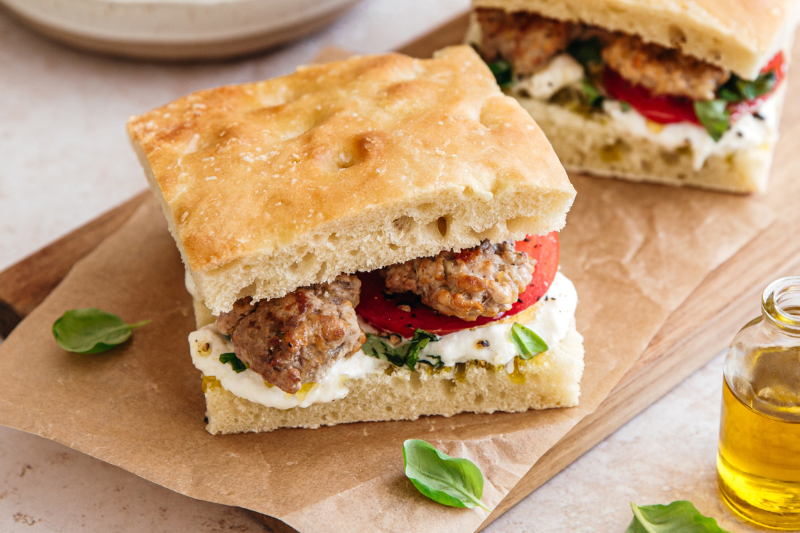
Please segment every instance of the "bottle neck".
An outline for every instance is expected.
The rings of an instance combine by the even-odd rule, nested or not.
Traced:
[[[775,281],[766,288],[762,297],[762,312],[767,321],[789,335],[800,337],[800,277],[787,277]]]

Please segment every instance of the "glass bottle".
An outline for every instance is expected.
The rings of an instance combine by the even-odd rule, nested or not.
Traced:
[[[769,285],[762,295],[762,316],[751,321],[736,335],[728,351],[724,371],[723,397],[717,465],[720,492],[728,505],[742,517],[763,526],[779,529],[800,530],[800,277],[789,277],[778,280]]]

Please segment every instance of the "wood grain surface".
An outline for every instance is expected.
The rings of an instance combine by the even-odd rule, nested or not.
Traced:
[[[771,280],[800,271],[800,241],[786,237],[793,235],[800,222],[800,209],[787,209],[768,229],[708,276],[689,298],[673,313],[634,366],[624,377],[595,413],[585,418],[556,445],[545,454],[484,522],[484,527],[671,389],[725,348],[738,329],[758,312],[759,293]],[[7,335],[16,323],[42,301],[76,263],[123,223],[149,193],[144,191],[127,202],[0,273],[0,335]],[[399,50],[410,55],[426,57],[439,48],[461,41],[468,21],[465,14]],[[273,533],[289,533],[295,530],[273,517],[258,516]],[[791,161],[776,161],[776,167],[787,173],[792,168]],[[788,199],[800,197],[799,187],[792,187]]]

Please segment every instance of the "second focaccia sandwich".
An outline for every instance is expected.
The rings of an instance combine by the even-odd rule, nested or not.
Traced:
[[[583,364],[582,340],[573,323],[577,298],[573,284],[558,272],[558,239],[554,232],[562,228],[575,192],[541,130],[515,100],[502,94],[488,68],[469,46],[447,48],[429,61],[392,54],[300,68],[295,74],[263,82],[202,91],[130,120],[129,132],[185,262],[187,287],[194,298],[198,330],[189,336],[193,363],[202,373],[210,433],[267,431],[282,427],[309,427],[359,421],[414,419],[421,415],[522,410],[577,405]]]
[[[798,18],[798,0],[700,0],[685,2],[666,0],[562,0],[473,0],[474,11],[468,39],[489,63],[508,92],[514,95],[539,123],[567,169],[607,176],[741,192],[760,191],[766,189],[785,92],[789,50]]]

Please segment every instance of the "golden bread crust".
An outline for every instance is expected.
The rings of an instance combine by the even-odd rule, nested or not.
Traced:
[[[488,235],[496,239],[559,229],[576,193],[541,130],[516,101],[500,92],[490,71],[470,47],[460,46],[443,49],[434,59],[419,60],[397,54],[357,57],[339,62],[303,67],[289,76],[261,82],[199,91],[128,121],[128,132],[161,203],[198,291],[214,314],[227,310],[238,297],[274,298],[304,285],[332,279],[340,273],[372,269],[449,248],[473,246]],[[400,229],[410,224],[424,229],[442,217],[446,228],[437,238]],[[370,250],[370,237],[381,250]]]
[[[667,0],[473,0],[473,7],[492,7],[512,11],[531,11],[554,19],[577,21],[611,30],[640,36],[646,41],[668,47],[679,48],[685,53],[726,68],[747,79],[754,79],[760,70],[781,47],[794,31],[800,14],[800,2],[796,0],[693,0],[689,1]]]
[[[452,380],[447,374],[433,375],[426,372],[400,372],[371,374],[348,383],[350,391],[344,399],[328,403],[314,404],[306,408],[276,409],[254,403],[234,395],[217,384],[205,388],[207,431],[212,434],[227,434],[247,432],[266,432],[281,428],[316,428],[344,423],[397,420],[413,420],[426,415],[452,416],[464,412],[488,413],[571,407],[579,405],[580,383],[584,368],[583,338],[572,323],[563,341],[552,349],[539,355],[520,371],[522,379],[512,380],[504,370],[497,371],[474,365],[467,366],[463,381]]]

